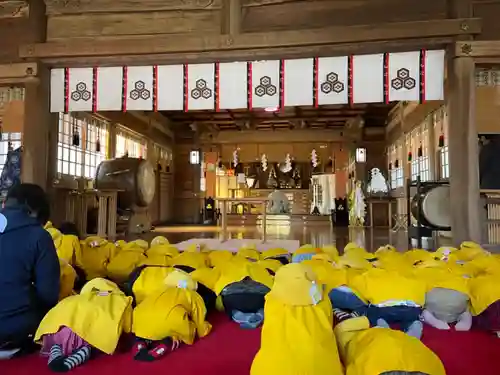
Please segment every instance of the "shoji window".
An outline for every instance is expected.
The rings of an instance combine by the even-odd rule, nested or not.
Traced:
[[[137,158],[142,158],[146,159],[147,155],[147,144],[146,139],[124,128],[120,127],[117,129],[116,142],[116,157],[122,157],[126,155],[130,157]]]

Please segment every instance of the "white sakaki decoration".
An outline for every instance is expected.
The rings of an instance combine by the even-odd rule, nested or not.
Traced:
[[[444,50],[421,51],[332,57],[196,64],[67,68],[55,68],[51,70],[50,105],[51,112],[81,111],[175,110],[196,110],[259,109],[334,104],[377,103],[400,101],[417,101],[444,100]]]
[[[283,169],[281,170],[285,173],[287,173],[291,171],[292,169],[292,161],[291,157],[289,153],[287,153],[285,159],[285,165]]]
[[[239,158],[238,153],[239,149],[237,149],[233,151],[233,167],[236,168],[236,167],[239,163]]]
[[[315,149],[313,149],[311,153],[311,161],[313,168],[315,168],[319,165],[319,161],[317,153]]]
[[[261,161],[262,170],[265,172],[266,170],[267,172],[268,166],[268,160],[266,154],[262,154]]]

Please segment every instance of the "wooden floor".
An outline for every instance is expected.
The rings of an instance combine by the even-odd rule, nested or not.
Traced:
[[[334,244],[341,250],[349,242],[353,241],[363,246],[368,250],[372,251],[383,245],[391,244],[402,251],[408,249],[407,239],[407,235],[405,231],[393,232],[388,229],[346,228],[333,228],[329,225],[308,226],[294,225],[286,226],[268,225],[267,230],[267,239],[272,240],[282,240],[286,239],[299,240],[301,244],[312,244],[319,247],[323,245]],[[172,226],[168,227],[157,227],[153,232],[139,236],[144,239],[149,240],[158,235],[162,235],[168,238],[171,243],[176,243],[193,238],[220,238],[221,234],[221,228],[213,226]],[[239,226],[237,227],[228,227],[228,237],[235,239],[262,239],[262,228],[255,226]]]

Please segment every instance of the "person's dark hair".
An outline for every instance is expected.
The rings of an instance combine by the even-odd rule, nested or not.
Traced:
[[[67,235],[73,235],[79,238],[81,238],[77,227],[75,223],[71,222],[67,221],[69,222],[64,222],[60,225],[58,229],[62,234]]]
[[[27,210],[29,214],[34,215],[41,224],[45,225],[49,219],[50,215],[50,205],[46,193],[39,185],[27,183],[22,183],[14,186],[8,191],[5,204],[6,207],[19,207]]]

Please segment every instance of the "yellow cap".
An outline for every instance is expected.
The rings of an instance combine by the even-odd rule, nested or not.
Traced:
[[[294,253],[294,255],[297,254],[302,254],[319,253],[322,251],[310,244],[306,244],[298,248]]]
[[[237,255],[242,257],[245,258],[257,261],[258,260],[260,259],[260,254],[255,248],[251,248],[243,247],[238,250]]]

